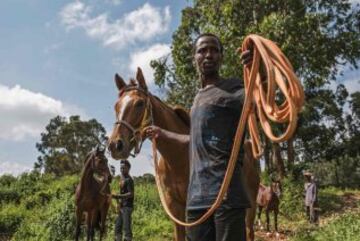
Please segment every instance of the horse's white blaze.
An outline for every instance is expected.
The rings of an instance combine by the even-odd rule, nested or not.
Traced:
[[[121,121],[123,117],[125,110],[131,99],[131,97],[127,95],[126,96],[125,95],[123,99],[122,97],[121,106],[121,107],[118,114],[118,121]]]

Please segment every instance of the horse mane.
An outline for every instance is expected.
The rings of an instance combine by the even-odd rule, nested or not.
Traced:
[[[174,112],[184,124],[188,127],[190,127],[190,117],[188,111],[184,108],[178,105],[177,105],[173,107],[170,106],[165,103],[158,97],[149,93],[151,97],[152,97],[156,100],[161,103],[162,107],[169,110]],[[131,77],[129,83],[124,89],[124,90],[119,92],[119,98],[127,88],[136,87],[142,89],[136,82],[136,80],[132,78]],[[145,89],[144,92],[147,92]]]
[[[83,176],[87,168],[89,167],[91,159],[93,158],[95,152],[94,151],[90,151],[87,155],[85,159],[84,164],[82,171],[81,176]]]
[[[190,116],[187,110],[184,108],[180,106],[176,106],[174,107],[173,108],[173,109],[177,115],[186,125],[186,126],[190,127]]]
[[[134,78],[130,78],[130,82],[128,86],[137,86],[136,81]]]
[[[86,156],[84,163],[85,165],[86,167],[86,165],[92,157],[94,153],[94,151],[90,151]]]
[[[158,101],[159,101],[164,108],[174,112],[184,124],[188,127],[190,127],[190,117],[188,113],[188,111],[186,111],[186,109],[178,105],[173,107],[170,106],[165,103],[158,97],[154,95],[150,95],[153,97]]]

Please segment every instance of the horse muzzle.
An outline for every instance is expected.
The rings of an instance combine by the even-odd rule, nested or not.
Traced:
[[[108,148],[111,153],[112,158],[117,159],[125,159],[129,157],[130,153],[130,151],[129,144],[123,140],[119,139],[120,140],[113,141],[109,144]]]

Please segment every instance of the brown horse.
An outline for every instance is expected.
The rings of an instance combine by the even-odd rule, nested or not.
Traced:
[[[181,108],[171,108],[150,93],[148,92],[144,77],[140,68],[138,68],[136,79],[136,83],[133,79],[128,86],[121,77],[116,74],[115,79],[116,84],[120,92],[119,97],[115,105],[115,109],[117,120],[109,142],[109,149],[115,159],[127,158],[133,149],[136,153],[140,151],[140,142],[142,141],[141,132],[146,125],[152,124],[164,129],[181,134],[189,134],[190,124],[190,119],[188,113]],[[185,220],[185,214],[187,190],[189,178],[189,149],[188,145],[180,145],[177,142],[165,141],[158,137],[157,142],[158,151],[162,154],[159,163],[159,174],[160,181],[168,207],[173,214],[181,220]],[[246,148],[246,160],[244,163],[244,170],[250,197],[252,204],[252,208],[248,210],[246,219],[247,223],[248,233],[249,240],[253,240],[254,235],[253,230],[253,224],[256,213],[256,198],[259,181],[259,176],[255,162],[252,157],[251,149]],[[185,241],[185,228],[179,225],[175,224],[175,241]],[[246,147],[250,147],[248,142]]]
[[[278,233],[277,217],[279,212],[280,197],[282,190],[281,184],[280,181],[276,180],[277,181],[272,181],[270,187],[265,186],[262,184],[260,184],[257,199],[258,209],[259,207],[258,218],[259,226],[261,226],[261,213],[263,208],[265,208],[266,216],[266,221],[267,225],[266,228],[269,233],[270,229],[269,226],[270,220],[270,216],[269,218],[270,211],[274,211],[274,224],[276,233]]]
[[[110,192],[110,188],[109,184],[112,178],[108,165],[108,161],[104,154],[105,150],[101,150],[97,146],[96,150],[88,154],[85,163],[80,181],[76,189],[75,197],[76,211],[76,227],[75,240],[79,240],[80,230],[80,226],[82,221],[83,213],[86,213],[87,235],[87,240],[94,240],[94,231],[95,227],[100,227],[100,241],[105,231],[105,223],[108,210],[111,201],[109,198]]]

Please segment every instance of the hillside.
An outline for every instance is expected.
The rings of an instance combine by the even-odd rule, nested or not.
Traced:
[[[15,178],[7,175],[0,177],[0,201],[1,205],[0,216],[0,240],[16,240],[42,241],[73,240],[75,220],[74,209],[74,191],[78,180],[78,176],[65,176],[61,178],[56,178],[50,175],[41,175],[37,173],[31,173]],[[321,240],[333,240],[356,241],[360,235],[360,190],[342,190],[331,187],[320,189],[320,226],[308,225],[303,212],[302,199],[302,184],[285,180],[283,194],[281,201],[281,212],[279,219],[280,238],[276,239],[275,234],[267,234],[263,231],[257,229],[257,240],[289,240],[296,241]],[[135,178],[136,205],[133,215],[133,225],[134,241],[164,241],[171,240],[172,234],[172,225],[164,213],[159,200],[155,185],[151,179]],[[107,222],[107,236],[104,241],[113,240],[113,233],[116,214],[116,207],[112,206]],[[112,184],[113,193],[117,190],[117,178]],[[263,222],[266,220],[263,215]],[[273,225],[271,215],[271,225]]]

